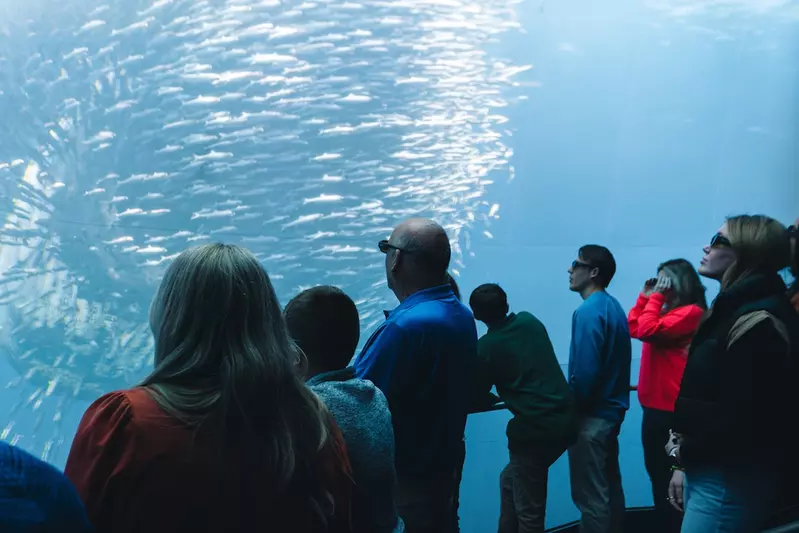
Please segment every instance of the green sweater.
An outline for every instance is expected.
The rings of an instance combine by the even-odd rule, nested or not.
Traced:
[[[496,386],[499,397],[507,406],[514,416],[507,426],[507,435],[510,449],[527,449],[531,446],[553,446],[568,445],[575,434],[575,406],[566,380],[557,359],[546,329],[538,319],[528,312],[510,313],[501,323],[491,327],[478,342],[480,396],[487,397],[492,386]]]

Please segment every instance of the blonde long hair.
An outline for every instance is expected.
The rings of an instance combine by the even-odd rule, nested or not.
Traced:
[[[258,449],[256,464],[279,493],[287,489],[295,478],[316,479],[309,466],[329,439],[329,414],[322,403],[304,384],[303,369],[297,363],[301,356],[289,337],[277,298],[267,272],[249,251],[233,245],[210,244],[186,250],[178,256],[166,271],[150,310],[150,323],[155,342],[155,369],[141,384],[167,413],[194,427],[202,426],[219,439],[222,455],[228,447],[249,439]],[[311,487],[309,505],[325,523],[332,499],[324,487]]]
[[[776,220],[764,215],[740,215],[727,218],[726,222],[728,237],[733,250],[736,254],[736,260],[725,273],[722,279],[721,286],[722,290],[758,271],[777,272],[787,267],[790,261],[790,244],[787,228]]]

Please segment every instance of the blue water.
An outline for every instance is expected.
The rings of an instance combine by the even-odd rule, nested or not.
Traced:
[[[420,214],[443,222],[454,242],[453,269],[466,296],[479,283],[496,280],[507,289],[513,309],[535,312],[548,327],[561,361],[566,361],[571,313],[580,300],[568,291],[566,270],[580,245],[590,241],[610,246],[620,266],[610,291],[628,307],[657,264],[675,256],[698,261],[702,247],[728,214],[763,211],[789,223],[799,214],[799,7],[797,0],[620,0],[605,2],[527,0],[125,1],[0,0],[0,277],[0,394],[0,436],[63,467],[74,430],[87,403],[103,392],[135,383],[152,364],[151,339],[145,320],[150,298],[167,263],[186,246],[214,239],[245,245],[263,260],[284,303],[299,289],[318,283],[338,284],[356,298],[367,333],[395,303],[385,286],[377,243],[403,217]],[[498,516],[498,474],[507,458],[504,433],[505,413],[471,416],[462,494],[462,532],[491,532]],[[640,412],[635,398],[622,432],[622,472],[629,506],[652,503],[639,444]],[[576,519],[563,458],[551,472],[548,525]]]

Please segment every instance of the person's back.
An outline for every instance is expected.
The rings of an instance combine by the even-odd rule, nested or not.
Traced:
[[[458,301],[446,279],[451,252],[446,232],[437,223],[422,219],[411,219],[399,225],[389,239],[378,243],[379,250],[386,254],[386,274],[388,285],[401,302],[371,336],[354,363],[357,376],[371,380],[386,395],[392,415],[396,440],[397,507],[409,533],[453,531],[457,526],[453,509],[457,472],[461,464],[463,436],[467,414],[472,401],[477,339],[475,324],[470,311]]]
[[[471,312],[457,300],[448,284],[418,292],[403,302],[376,331],[364,347],[355,364],[356,372],[373,381],[385,393],[391,409],[395,431],[397,476],[416,479],[451,479],[455,464],[452,452],[461,441],[472,394],[472,372],[476,359],[476,330]]]
[[[403,522],[398,517],[393,499],[393,487],[396,480],[394,465],[394,436],[388,404],[383,394],[369,381],[356,378],[352,367],[317,375],[309,379],[307,384],[325,403],[341,429],[346,443],[355,482],[353,497],[353,533],[363,533],[404,532]]]
[[[545,327],[537,318],[528,312],[510,313],[505,321],[490,329],[478,342],[478,356],[481,363],[490,359],[494,370],[493,380],[500,398],[514,415],[507,428],[510,447],[515,441],[518,445],[563,442],[564,446],[568,443],[574,430],[574,402]]]
[[[489,398],[491,387],[495,385],[500,398],[514,415],[507,427],[509,462],[500,475],[500,506],[499,533],[544,533],[549,468],[575,439],[577,427],[573,400],[545,327],[538,319],[528,312],[510,313],[506,293],[498,284],[489,283],[476,287],[471,296],[469,302],[476,319],[488,325],[488,332],[478,340],[477,409],[483,403],[479,395]]]
[[[360,335],[359,315],[354,302],[340,289],[330,286],[319,286],[301,292],[286,305],[284,313],[290,336],[307,357],[307,385],[325,404],[341,429],[346,443],[354,481],[352,520],[354,533],[400,533],[404,531],[403,522],[398,516],[394,503],[395,466],[394,435],[391,416],[385,396],[371,381],[356,378],[354,369],[347,366],[357,346]]]
[[[259,476],[252,461],[253,455],[259,453],[246,438],[232,444],[222,456],[218,451],[216,434],[190,426],[164,412],[145,388],[137,387],[129,390],[110,393],[97,400],[88,410],[79,428],[65,471],[78,488],[86,504],[88,513],[99,532],[128,533],[153,533],[209,531],[248,532],[256,524],[276,532],[316,532],[321,524],[304,505],[309,488],[298,479],[287,490],[278,490],[271,479]],[[318,470],[329,469],[332,477],[339,450],[327,445],[319,457]],[[333,428],[334,437],[343,447],[343,441]]]
[[[19,533],[87,533],[92,530],[82,503],[77,492],[68,479],[52,466],[36,458],[13,445],[0,441],[0,531]]]

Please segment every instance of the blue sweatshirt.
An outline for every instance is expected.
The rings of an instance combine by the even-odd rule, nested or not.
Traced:
[[[81,500],[72,483],[57,469],[22,450],[5,442],[0,442],[0,531],[22,533],[88,533],[92,530]]]
[[[622,422],[629,405],[629,393],[631,365],[631,341],[626,313],[617,300],[602,290],[593,294],[574,312],[572,322],[572,337],[568,367],[569,383],[580,414],[618,422]]]
[[[448,284],[416,292],[394,309],[369,339],[353,365],[358,377],[372,381],[386,396],[392,416],[396,446],[396,467],[398,479],[418,481],[452,479],[475,386],[477,335],[474,319],[469,309],[459,302]]]

